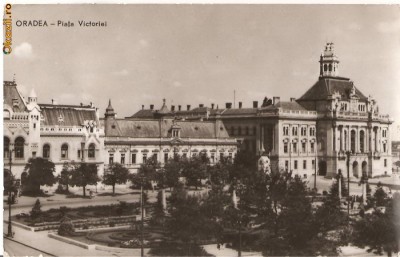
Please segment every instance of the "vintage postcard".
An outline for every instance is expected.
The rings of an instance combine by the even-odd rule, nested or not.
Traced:
[[[4,256],[350,256],[394,255],[399,253],[400,205],[400,90],[400,9],[399,5],[228,4],[23,4],[3,3],[3,162],[3,240]]]

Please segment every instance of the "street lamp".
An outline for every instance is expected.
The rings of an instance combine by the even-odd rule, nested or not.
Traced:
[[[142,176],[140,176],[141,186],[141,257],[145,256],[144,255],[144,236],[143,238],[144,223],[143,218],[144,220],[144,207],[143,190],[143,185],[144,177]]]
[[[351,151],[347,151],[346,153],[347,159],[347,171],[348,187],[347,202],[348,200],[347,208],[348,216],[350,213],[350,172],[349,168],[350,164]]]
[[[12,223],[11,213],[12,197],[12,191],[14,184],[14,180],[12,176],[12,172],[11,167],[12,169],[12,153],[15,150],[10,148],[9,153],[9,166],[10,164],[9,174],[11,181],[11,186],[9,189],[8,196],[9,214],[8,232],[7,236],[11,238],[13,238]]]

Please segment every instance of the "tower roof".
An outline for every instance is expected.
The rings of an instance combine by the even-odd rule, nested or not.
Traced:
[[[168,108],[166,105],[166,100],[164,97],[163,102],[163,104],[161,108],[158,112],[158,113],[163,114],[170,113],[169,109]]]
[[[35,92],[34,88],[32,88],[29,95],[29,98],[37,98],[36,92]]]
[[[109,99],[109,103],[107,108],[106,109],[105,117],[114,116],[115,116],[115,113],[113,108],[111,104],[111,99]]]

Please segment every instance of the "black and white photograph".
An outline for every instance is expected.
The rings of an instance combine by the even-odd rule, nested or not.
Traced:
[[[3,2],[3,137],[3,252],[4,256],[374,256],[400,256],[400,4],[218,4],[214,3],[178,4],[67,3],[57,4],[16,4]]]

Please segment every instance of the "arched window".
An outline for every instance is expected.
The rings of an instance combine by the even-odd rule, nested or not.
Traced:
[[[88,152],[88,158],[95,158],[95,147],[94,143],[92,143],[89,145]]]
[[[9,158],[10,142],[9,138],[8,137],[4,137],[4,141],[3,152],[4,156],[3,154],[4,159],[8,159]]]
[[[351,134],[350,137],[351,135],[350,141],[351,139],[351,149],[352,153],[355,153],[356,151],[356,134],[355,130],[351,130]]]
[[[43,155],[42,153],[43,158],[50,158],[50,146],[49,144],[45,144],[43,147]]]
[[[364,144],[365,139],[364,132],[362,129],[360,132],[360,152],[363,153],[364,153],[365,149]]]
[[[332,71],[332,64],[329,64],[329,71]]]
[[[328,65],[324,64],[324,71],[327,71],[327,66]]]
[[[65,142],[61,147],[61,158],[63,159],[67,159],[68,157],[68,146]]]
[[[17,139],[16,137],[15,144],[15,158],[24,158],[24,146],[25,142],[24,138],[20,137],[18,137]]]

